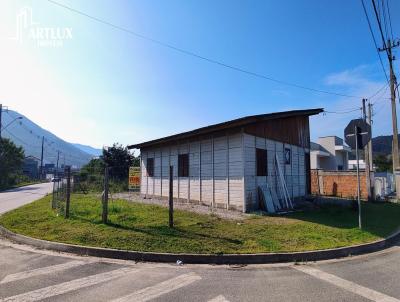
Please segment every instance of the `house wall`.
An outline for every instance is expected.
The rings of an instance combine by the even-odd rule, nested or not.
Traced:
[[[311,167],[316,169],[320,168],[319,164],[320,164],[318,157],[316,153],[311,151],[310,156]]]
[[[303,196],[306,194],[306,179],[305,156],[305,148],[272,140],[266,138],[258,137],[244,133],[245,183],[245,187],[246,209],[258,209],[258,186],[268,185],[275,190],[279,198],[284,198],[280,192],[279,187],[279,175],[276,166],[275,154],[277,155],[282,173],[284,174],[287,187],[291,198]],[[267,176],[256,176],[256,148],[267,150]],[[284,158],[284,149],[288,147],[291,151],[291,161],[289,165],[285,165]]]
[[[322,146],[330,155],[329,157],[320,157],[319,160],[319,168],[326,170],[337,170],[337,164],[335,154],[336,153],[335,148],[335,142],[336,138],[333,136],[329,136],[327,137],[322,137],[318,138],[318,144]]]
[[[173,197],[182,201],[193,202],[197,202],[211,206],[223,208],[231,208],[243,210],[243,197],[244,195],[243,172],[242,132],[237,132],[233,133],[225,133],[189,141],[183,141],[156,148],[141,149],[141,168],[142,172],[141,193],[146,196],[153,196],[168,197],[169,191],[169,166],[173,165]],[[189,177],[178,177],[178,154],[189,154]],[[149,177],[146,168],[147,158],[154,157],[154,177]]]
[[[280,192],[275,162],[275,155],[277,155],[291,199],[306,195],[308,183],[306,161],[310,146],[308,117],[292,117],[255,123],[239,129],[219,132],[211,136],[200,137],[189,140],[181,140],[171,144],[164,144],[156,148],[152,147],[141,149],[141,193],[146,196],[159,196],[168,198],[168,188],[169,166],[173,165],[173,197],[182,201],[197,202],[214,207],[225,208],[231,208],[246,211],[258,208],[258,200],[257,193],[258,187],[267,183],[276,191],[279,198],[283,197]],[[256,148],[266,149],[268,158],[267,176],[256,177]],[[178,154],[185,154],[189,154],[189,177],[178,177]],[[146,160],[150,157],[154,158],[154,177],[149,177],[146,168]],[[289,148],[291,152],[291,161],[289,165],[284,164],[284,148]]]

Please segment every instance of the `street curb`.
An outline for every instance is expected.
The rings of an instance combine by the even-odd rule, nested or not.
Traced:
[[[16,243],[29,245],[41,249],[45,249],[60,252],[71,253],[81,255],[116,259],[140,261],[153,262],[162,262],[171,263],[180,260],[184,263],[197,264],[258,264],[311,261],[324,260],[339,258],[375,252],[390,247],[400,240],[400,230],[385,239],[365,244],[333,249],[311,251],[288,253],[273,253],[251,254],[184,254],[143,252],[82,246],[48,241],[33,238],[14,233],[0,225],[0,235]]]

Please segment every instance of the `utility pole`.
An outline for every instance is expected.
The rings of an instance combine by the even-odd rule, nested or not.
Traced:
[[[40,169],[40,173],[39,177],[41,181],[42,180],[43,172],[43,161],[44,145],[44,136],[42,136],[41,154],[41,160]]]
[[[368,154],[370,169],[370,171],[374,171],[373,167],[373,163],[372,144],[372,105],[369,101],[368,106],[367,122],[371,127],[371,139],[368,143],[367,146],[368,150]],[[374,195],[374,183],[375,182],[371,181],[372,178],[370,178],[371,197],[372,196]]]
[[[59,158],[60,152],[58,149],[57,153],[57,157],[56,170],[56,177],[58,177],[58,172],[59,162]]]
[[[392,53],[392,48],[400,46],[400,41],[394,42],[388,39],[387,44],[384,43],[384,47],[377,50],[382,51],[386,51],[389,63],[390,73],[390,82],[391,98],[392,116],[393,138],[392,150],[393,172],[395,176],[396,171],[399,167],[399,157],[398,136],[397,117],[396,108],[395,91],[396,83],[396,79],[393,68],[393,60],[395,59]],[[400,190],[396,190],[398,197],[400,193]]]
[[[0,104],[0,142],[2,138],[1,135],[2,121],[2,104]]]
[[[370,167],[369,152],[368,143],[364,148],[364,153],[365,167],[366,187],[368,195],[368,199],[370,199],[371,195],[371,183],[370,178],[371,180],[370,173]],[[366,104],[366,99],[362,99],[362,105],[363,118],[367,123]]]

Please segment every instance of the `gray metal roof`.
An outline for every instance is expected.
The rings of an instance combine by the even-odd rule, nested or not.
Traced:
[[[161,144],[182,139],[186,139],[194,136],[201,135],[209,134],[221,130],[225,130],[244,126],[255,123],[260,122],[267,120],[275,119],[298,116],[306,116],[315,115],[320,113],[324,111],[323,108],[318,108],[314,109],[296,110],[256,115],[248,116],[204,127],[181,133],[157,139],[137,144],[129,145],[128,149],[140,148],[149,147],[155,145]]]

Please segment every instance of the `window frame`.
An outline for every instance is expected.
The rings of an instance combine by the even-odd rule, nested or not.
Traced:
[[[256,148],[256,176],[267,176],[268,174],[268,152],[266,149]]]
[[[154,177],[154,158],[147,158],[146,161],[146,168],[147,176],[152,177]]]
[[[187,153],[183,154],[178,154],[178,177],[189,177],[189,154]]]

